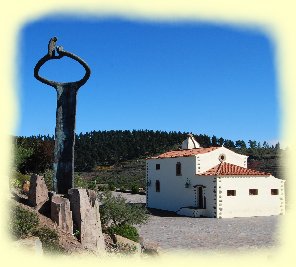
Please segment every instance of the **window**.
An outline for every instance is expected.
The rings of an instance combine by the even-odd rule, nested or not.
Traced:
[[[156,170],[159,170],[160,168],[160,164],[156,164]]]
[[[182,175],[181,172],[181,163],[179,162],[177,162],[176,167],[176,175],[178,176]]]
[[[219,157],[219,161],[222,162],[226,160],[226,155],[224,154],[220,154]]]
[[[227,196],[236,196],[236,190],[227,190]]]
[[[277,189],[271,189],[271,195],[278,195],[279,194],[279,190]]]
[[[156,180],[155,186],[156,192],[160,192],[160,181],[158,180]]]
[[[258,189],[249,189],[249,195],[258,195]]]

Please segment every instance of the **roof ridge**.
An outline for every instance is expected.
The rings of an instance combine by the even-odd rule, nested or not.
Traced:
[[[153,157],[147,158],[148,159],[166,158],[177,157],[185,157],[192,156],[200,154],[208,153],[213,151],[219,148],[220,147],[213,147],[205,148],[202,147],[198,148],[187,149],[177,150],[173,150],[166,152],[163,153]]]
[[[256,170],[240,166],[230,163],[224,161],[222,162],[202,173],[201,173],[197,175],[256,175],[254,176],[260,175],[258,176],[267,175],[272,175],[272,174],[267,172],[261,171]]]

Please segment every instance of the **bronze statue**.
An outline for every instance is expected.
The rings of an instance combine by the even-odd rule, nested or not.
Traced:
[[[54,164],[53,191],[60,194],[67,194],[69,189],[74,188],[74,155],[75,133],[76,107],[76,98],[79,88],[86,83],[90,76],[91,70],[84,60],[73,54],[64,50],[61,46],[56,47],[57,38],[55,37],[50,39],[48,46],[48,52],[44,57],[39,60],[34,69],[34,77],[41,82],[51,86],[55,88],[57,93],[56,125],[55,132],[55,141]],[[86,72],[84,76],[81,80],[73,82],[61,82],[51,81],[39,76],[39,71],[42,65],[46,63],[47,61],[55,59],[60,59],[65,56],[71,58],[80,63],[84,68]]]

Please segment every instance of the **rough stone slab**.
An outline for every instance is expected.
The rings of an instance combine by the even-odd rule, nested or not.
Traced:
[[[39,206],[46,202],[48,199],[48,190],[44,180],[43,176],[38,176],[40,175],[33,174],[30,179],[30,187],[28,195],[28,201],[30,205],[34,207]]]
[[[66,198],[61,195],[51,195],[51,219],[55,222],[57,223],[58,227],[67,232],[73,234],[73,229],[72,212],[70,209],[70,203],[69,199]]]
[[[83,247],[94,251],[101,252],[105,251],[105,246],[104,237],[102,232],[101,225],[99,209],[99,203],[96,197],[95,191],[86,189],[70,189],[68,192],[73,219],[74,227],[74,231],[78,230],[80,234],[80,241]]]

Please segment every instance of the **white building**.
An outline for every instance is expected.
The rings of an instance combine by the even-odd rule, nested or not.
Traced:
[[[284,181],[275,177],[270,174],[250,169],[247,168],[247,156],[236,153],[224,147],[218,147],[202,148],[191,134],[182,144],[182,150],[170,151],[155,157],[147,159],[146,168],[146,176],[147,182],[146,199],[147,207],[175,212],[181,215],[193,217],[208,217],[223,218],[280,215],[285,213],[285,204]]]

